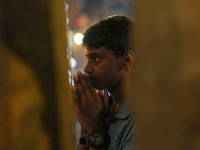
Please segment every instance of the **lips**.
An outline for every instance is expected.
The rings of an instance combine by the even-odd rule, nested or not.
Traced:
[[[97,80],[94,78],[89,78],[91,82],[93,82]]]
[[[92,76],[89,76],[90,81],[92,82],[96,81],[96,78]]]

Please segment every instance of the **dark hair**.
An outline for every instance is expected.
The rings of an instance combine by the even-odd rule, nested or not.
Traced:
[[[84,34],[83,42],[83,46],[88,50],[95,49],[102,47],[109,49],[114,51],[116,59],[117,58],[123,55],[126,51],[130,50],[134,51],[133,43],[134,39],[133,38],[132,32],[134,25],[134,24],[131,20],[124,16],[120,16],[116,15],[115,16],[111,16],[106,18],[107,19],[102,20],[89,28]]]

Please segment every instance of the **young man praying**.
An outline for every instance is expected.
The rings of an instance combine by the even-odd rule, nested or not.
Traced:
[[[94,150],[98,149],[103,150],[134,150],[134,118],[128,109],[129,93],[129,78],[135,61],[135,57],[133,43],[134,40],[132,35],[134,25],[132,21],[126,17],[117,15],[115,16],[111,16],[90,27],[84,34],[83,45],[86,49],[87,64],[84,69],[84,73],[79,72],[72,78],[74,79],[73,96],[74,109],[81,126],[81,136],[79,140],[79,150]]]

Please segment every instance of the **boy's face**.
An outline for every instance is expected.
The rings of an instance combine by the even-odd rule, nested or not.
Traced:
[[[122,58],[120,57],[117,59],[115,58],[114,53],[112,50],[107,49],[103,47],[101,47],[101,48],[89,50],[87,50],[86,54],[88,61],[87,59],[87,63],[84,69],[85,72],[88,73],[90,79],[92,83],[95,88],[100,90],[103,89],[112,89],[119,85],[121,81],[123,76],[122,65]]]

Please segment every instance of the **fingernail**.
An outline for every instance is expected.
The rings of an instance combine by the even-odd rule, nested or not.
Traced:
[[[102,95],[102,91],[100,89],[98,92],[99,97],[100,96]]]
[[[78,76],[75,76],[76,81],[80,80],[78,78]]]
[[[86,73],[84,73],[84,77],[88,77],[88,74]]]
[[[79,71],[76,73],[79,75],[83,74]]]
[[[99,93],[102,95],[102,91],[100,89]]]
[[[105,91],[105,90],[102,90],[102,94],[104,97]]]
[[[72,87],[75,92],[76,90],[76,88],[74,86]]]

